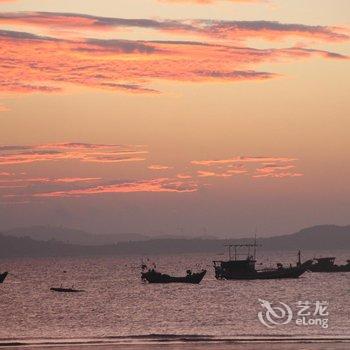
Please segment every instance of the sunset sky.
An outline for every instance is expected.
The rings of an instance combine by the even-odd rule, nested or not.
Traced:
[[[0,1],[0,229],[41,224],[79,228],[96,233],[129,233],[187,235],[247,236],[257,229],[260,236],[285,234],[313,224],[350,224],[350,1],[345,0],[39,0]]]

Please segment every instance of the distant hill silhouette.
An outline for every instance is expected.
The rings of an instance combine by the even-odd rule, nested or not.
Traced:
[[[15,237],[28,237],[35,240],[44,241],[54,240],[66,243],[82,245],[96,245],[111,244],[126,241],[141,241],[150,239],[145,235],[135,233],[115,234],[99,234],[99,235],[86,232],[82,230],[67,228],[63,227],[45,226],[40,226],[22,227],[0,232],[5,235]]]
[[[29,237],[16,237],[0,234],[0,257],[20,257],[31,256],[35,257],[56,256],[106,255],[137,254],[145,255],[154,254],[199,253],[215,253],[223,251],[223,245],[229,243],[241,243],[252,242],[252,238],[236,239],[201,239],[197,238],[191,239],[174,239],[168,238],[137,241],[119,242],[115,244],[93,245],[81,245],[62,242],[53,239],[44,241],[35,240]],[[258,239],[258,243],[262,244],[262,250],[294,250],[301,249],[305,250],[340,249],[350,249],[350,226],[322,225],[324,226],[316,226],[304,229],[294,234]]]

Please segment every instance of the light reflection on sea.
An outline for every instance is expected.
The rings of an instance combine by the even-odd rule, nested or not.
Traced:
[[[169,337],[187,335],[189,339],[200,336],[215,337],[215,340],[244,338],[252,341],[264,337],[278,336],[282,339],[291,337],[308,338],[329,337],[350,338],[350,303],[349,299],[350,285],[350,273],[319,274],[307,273],[297,280],[241,281],[215,281],[211,260],[225,257],[214,255],[194,255],[159,256],[149,257],[151,261],[156,261],[158,270],[178,275],[184,274],[186,270],[197,265],[209,271],[200,285],[171,284],[167,285],[150,285],[141,283],[140,276],[141,257],[136,256],[124,257],[100,257],[33,259],[29,258],[0,260],[0,271],[10,270],[10,275],[0,287],[0,301],[2,308],[0,315],[0,342],[12,342],[16,341],[33,342],[83,339],[83,342],[93,339],[102,339],[120,342],[122,337],[139,341],[138,336],[157,335],[163,337],[159,341],[169,341]],[[259,298],[274,302],[280,301],[292,305],[299,301],[329,301],[329,329],[324,329],[317,326],[298,326],[294,323],[269,329],[258,322],[257,314],[260,310]],[[259,260],[266,264],[280,262],[296,262],[296,252],[273,253],[260,252]],[[66,286],[74,284],[77,288],[86,290],[86,293],[64,294],[50,292],[50,287],[62,284]],[[304,259],[319,255],[326,256],[330,254],[337,256],[340,263],[350,257],[345,250],[339,252],[304,252]],[[158,342],[159,338],[145,339]]]

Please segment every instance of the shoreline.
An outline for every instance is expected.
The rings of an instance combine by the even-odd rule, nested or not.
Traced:
[[[214,346],[218,348],[236,347],[259,346],[259,349],[269,349],[275,346],[280,346],[284,349],[300,344],[309,345],[312,350],[316,344],[318,348],[332,344],[331,348],[350,343],[350,336],[315,336],[311,337],[301,336],[280,335],[276,336],[253,336],[221,337],[202,335],[187,335],[155,334],[153,335],[127,336],[110,336],[95,338],[34,338],[0,339],[0,349],[21,347],[41,349],[58,347],[62,349],[73,347],[75,348],[94,347],[112,347],[117,348],[124,347],[130,349],[151,349],[159,346],[174,349],[178,347],[194,346],[205,349]]]

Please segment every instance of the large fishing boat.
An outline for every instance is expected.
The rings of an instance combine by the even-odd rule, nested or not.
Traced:
[[[298,255],[298,261],[296,265],[285,267],[280,263],[278,263],[276,268],[267,268],[259,270],[256,269],[256,248],[259,246],[255,243],[253,244],[237,244],[227,245],[229,252],[229,260],[225,261],[214,261],[215,277],[221,280],[245,280],[268,279],[274,279],[297,278],[307,271],[312,264],[312,260],[309,260],[304,263],[301,263],[301,254],[299,250]],[[238,259],[237,249],[242,248],[248,248],[248,256],[244,259]],[[234,255],[232,258],[232,247],[234,250]],[[253,253],[250,254],[251,249],[253,249]]]
[[[0,273],[0,283],[3,283],[8,274],[8,272],[3,272],[5,273]]]
[[[315,258],[313,264],[309,267],[309,271],[314,272],[350,272],[350,260],[347,260],[347,264],[341,265],[336,265],[335,262],[336,257],[325,257],[321,258]]]

